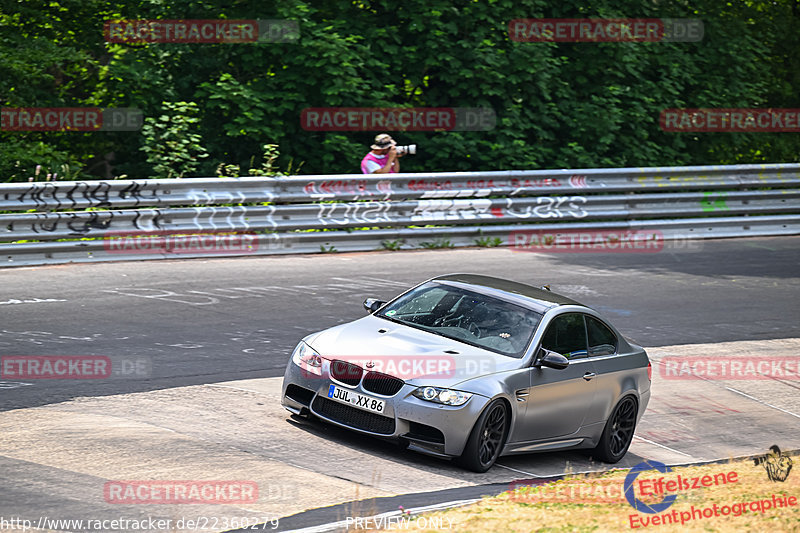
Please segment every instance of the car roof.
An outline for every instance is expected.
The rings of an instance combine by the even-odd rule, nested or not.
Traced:
[[[482,275],[459,273],[454,273],[435,277],[431,281],[455,282],[470,285],[476,288],[485,288],[477,292],[487,293],[498,292],[511,293],[506,296],[517,296],[516,300],[522,300],[526,302],[533,308],[543,312],[550,308],[562,305],[576,305],[586,307],[581,303],[559,294],[529,285],[495,277]]]

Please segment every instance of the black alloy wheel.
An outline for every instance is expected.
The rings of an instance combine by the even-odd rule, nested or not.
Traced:
[[[464,467],[477,472],[485,472],[489,470],[499,456],[502,450],[509,426],[509,418],[505,403],[501,400],[497,399],[486,408],[477,421],[470,435],[463,453],[458,461]]]
[[[608,463],[615,463],[622,459],[630,446],[634,433],[637,414],[637,403],[634,397],[626,396],[616,407],[607,423],[595,452],[596,457]]]

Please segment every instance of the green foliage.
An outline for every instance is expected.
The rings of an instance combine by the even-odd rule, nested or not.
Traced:
[[[200,121],[196,116],[198,112],[198,106],[193,102],[163,102],[161,113],[158,117],[149,117],[145,119],[142,131],[144,142],[141,149],[147,156],[147,161],[152,165],[155,177],[164,178],[181,178],[196,171],[199,165],[198,160],[209,156],[201,144],[201,138],[199,134],[195,133],[193,125]]]
[[[27,181],[38,164],[53,172],[68,164],[70,178],[129,176],[133,178],[175,176],[264,175],[282,169],[310,174],[355,173],[376,132],[307,132],[300,125],[301,110],[311,107],[484,107],[494,109],[498,122],[491,132],[391,132],[400,144],[418,144],[418,155],[402,159],[402,169],[409,172],[787,162],[800,161],[800,135],[788,133],[671,133],[660,130],[657,117],[664,108],[727,107],[800,108],[800,6],[796,0],[762,0],[641,3],[633,0],[502,0],[312,1],[130,0],[16,0],[0,4],[0,107],[136,107],[148,118],[140,132],[0,132],[0,181]],[[658,18],[695,18],[704,21],[705,37],[697,43],[524,43],[510,40],[507,23],[514,18],[589,18],[630,16]],[[104,42],[102,27],[105,19],[287,19],[299,22],[299,41],[213,44],[160,43],[120,44]],[[280,154],[266,169],[259,155],[264,144],[280,146]]]
[[[397,240],[385,240],[381,242],[382,248],[386,250],[395,251],[400,250],[405,241],[402,238]]]
[[[10,137],[0,146],[0,167],[4,172],[1,181],[12,182],[29,181],[72,180],[80,176],[82,166],[79,160],[68,152],[57,150],[51,145],[41,141],[26,141],[18,138]]]
[[[448,240],[450,239],[440,238],[433,241],[423,242],[420,243],[420,246],[427,249],[434,249],[453,248],[455,245]]]
[[[220,163],[216,170],[216,177],[240,177],[240,169],[239,165],[225,164]]]
[[[475,239],[476,245],[480,247],[497,247],[502,245],[504,241],[499,237],[480,237]]]
[[[278,145],[272,144],[265,144],[263,148],[262,164],[260,168],[253,168],[255,156],[251,157],[250,162],[250,167],[245,176],[286,176],[291,169],[291,161],[286,172],[282,172],[277,169],[275,162],[280,154]],[[241,172],[239,165],[231,164],[220,164],[216,170],[217,177],[241,177]]]

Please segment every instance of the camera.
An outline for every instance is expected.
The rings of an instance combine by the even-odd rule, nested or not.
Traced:
[[[415,155],[416,151],[417,145],[414,144],[410,145],[399,145],[395,146],[397,154],[400,155],[408,154],[409,155]]]

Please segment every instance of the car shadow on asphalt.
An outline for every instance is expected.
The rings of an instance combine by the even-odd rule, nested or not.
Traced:
[[[487,473],[477,473],[466,470],[450,461],[407,450],[392,441],[364,435],[318,420],[310,420],[292,414],[285,419],[296,428],[316,437],[334,442],[362,455],[369,456],[426,473],[447,477],[472,484],[500,483],[533,478],[559,476],[566,474],[605,471],[616,469],[627,469],[646,459],[629,452],[619,463],[612,465],[592,460],[589,450],[559,451],[503,456]],[[324,469],[324,465],[315,464],[315,469]]]

